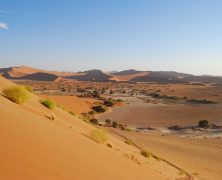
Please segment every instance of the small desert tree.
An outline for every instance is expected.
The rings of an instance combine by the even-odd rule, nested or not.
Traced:
[[[105,100],[103,104],[108,107],[112,107],[114,104],[113,100],[112,99],[109,99]]]
[[[92,107],[93,110],[99,113],[102,113],[106,111],[106,110],[103,106],[100,105]]]
[[[106,119],[105,122],[107,126],[111,126],[112,125],[112,121],[110,119]]]
[[[202,128],[206,128],[209,127],[209,122],[206,120],[201,120],[198,122],[198,126]]]
[[[116,128],[117,128],[118,124],[115,120],[112,124],[113,127]]]

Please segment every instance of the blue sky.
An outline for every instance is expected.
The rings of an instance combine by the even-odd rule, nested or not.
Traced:
[[[131,68],[145,70],[172,70],[196,74],[203,74],[222,75],[222,0],[0,0],[0,67],[15,66],[25,65],[54,70],[65,70],[74,71],[92,69],[102,69],[106,71],[127,69]]]

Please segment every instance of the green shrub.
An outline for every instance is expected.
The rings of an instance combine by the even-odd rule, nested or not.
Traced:
[[[31,96],[29,92],[22,86],[13,86],[15,87],[11,87],[3,90],[3,94],[9,99],[14,102],[18,104],[21,104],[29,100]]]
[[[41,103],[42,104],[46,107],[52,110],[53,109],[56,107],[56,104],[54,103],[55,102],[50,99],[45,99],[47,100],[42,100],[40,101]]]
[[[141,150],[141,155],[147,158],[150,158],[152,155],[153,154],[145,150]]]
[[[104,142],[108,141],[108,136],[106,132],[107,131],[105,131],[101,129],[97,129],[90,132],[90,137],[94,139],[96,141],[100,143],[106,143]]]
[[[23,86],[26,90],[32,93],[33,92],[33,88],[31,86],[27,85]]]

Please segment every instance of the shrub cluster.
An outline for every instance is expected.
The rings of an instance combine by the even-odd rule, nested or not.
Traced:
[[[14,102],[18,104],[21,104],[29,100],[31,96],[29,92],[27,91],[25,87],[21,86],[13,86],[15,87],[11,87],[3,90],[3,94],[9,99]]]
[[[93,110],[99,113],[102,113],[106,111],[106,110],[103,106],[99,105],[92,107]]]
[[[47,100],[40,100],[41,105],[42,104],[49,109],[51,109],[51,110],[55,108],[56,106],[56,104],[54,103],[55,102],[50,99],[45,99]]]
[[[215,101],[203,99],[191,99],[186,101],[189,103],[200,104],[217,104],[217,102]]]
[[[113,100],[112,99],[109,99],[105,100],[103,104],[108,107],[111,107],[115,104]]]
[[[93,118],[94,119],[90,119],[90,122],[93,124],[98,125],[99,123],[97,119]]]
[[[100,143],[106,143],[104,142],[108,141],[108,136],[106,132],[107,131],[105,131],[101,129],[97,129],[90,132],[90,137],[94,139],[96,141]]]

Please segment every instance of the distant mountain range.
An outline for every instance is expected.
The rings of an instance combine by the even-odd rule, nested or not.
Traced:
[[[59,79],[68,79],[80,81],[87,81],[106,82],[110,81],[121,82],[121,81],[128,82],[145,82],[168,83],[185,83],[189,82],[212,83],[222,83],[222,77],[206,75],[202,76],[195,76],[191,74],[180,73],[173,71],[139,71],[132,69],[128,70],[120,71],[119,72],[115,71],[108,73],[104,72],[100,70],[92,70],[81,72],[69,72],[51,71],[43,70],[25,66],[19,67],[0,68],[0,75],[8,79],[21,80],[27,80],[50,81],[55,81]]]

